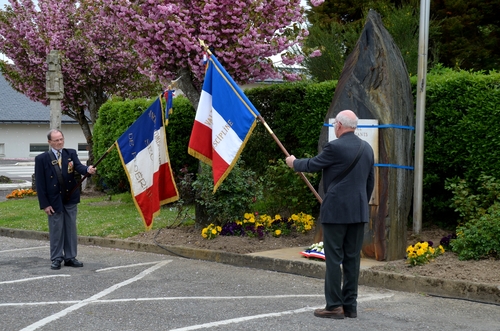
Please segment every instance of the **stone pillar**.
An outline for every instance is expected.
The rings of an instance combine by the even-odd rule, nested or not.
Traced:
[[[378,130],[378,162],[390,167],[376,167],[375,201],[371,201],[370,224],[366,226],[363,247],[363,256],[389,261],[403,258],[405,255],[408,219],[412,201],[413,179],[413,171],[398,166],[413,166],[413,131],[398,127],[412,127],[414,122],[414,112],[412,91],[408,73],[400,51],[383,25],[380,15],[370,9],[362,34],[352,52],[346,60],[329,109],[324,122],[331,120],[341,111],[345,109],[353,110],[360,119],[375,120],[380,124],[396,126]],[[328,128],[323,127],[318,145],[319,151],[328,140]],[[320,183],[320,194],[324,194]]]
[[[50,129],[61,129],[61,119],[62,115],[61,102],[64,96],[63,78],[61,70],[61,61],[59,51],[53,49],[47,56],[46,90],[47,97],[50,101]]]

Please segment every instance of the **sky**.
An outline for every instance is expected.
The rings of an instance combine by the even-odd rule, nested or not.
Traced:
[[[7,4],[9,4],[8,0],[0,0],[0,8],[3,9],[5,8],[3,7]]]

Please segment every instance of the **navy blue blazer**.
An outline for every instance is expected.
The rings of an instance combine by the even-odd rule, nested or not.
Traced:
[[[50,150],[35,157],[35,182],[40,209],[44,209],[50,205],[56,213],[63,211],[63,204],[75,204],[80,202],[80,189],[76,190],[67,201],[63,201],[63,197],[68,194],[78,183],[75,179],[75,171],[82,175],[87,175],[87,166],[82,164],[78,158],[76,150],[63,148],[61,157],[62,161],[61,171],[64,184],[64,192],[60,185],[55,167],[59,167],[57,164],[53,165],[52,159],[49,153],[54,153]]]
[[[325,194],[320,210],[321,223],[333,223],[340,224],[363,223],[369,222],[370,211],[369,202],[374,186],[374,158],[373,151],[370,145],[366,143],[362,154],[356,165],[345,178],[332,187],[330,185],[334,179],[347,169],[356,157],[360,146],[363,141],[352,132],[346,132],[337,139],[326,144],[321,152],[313,158],[301,159],[296,159],[293,165],[296,172],[316,172],[322,170],[324,190]]]

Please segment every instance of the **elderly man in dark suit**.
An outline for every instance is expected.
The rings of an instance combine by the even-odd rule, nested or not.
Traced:
[[[355,135],[358,119],[354,112],[347,110],[343,110],[336,116],[334,128],[337,139],[326,144],[320,154],[312,158],[304,159],[296,159],[293,155],[285,159],[288,166],[299,172],[310,172],[323,171],[323,181],[325,196],[320,209],[320,219],[323,227],[324,247],[326,262],[325,290],[326,308],[315,310],[314,315],[320,317],[339,319],[346,317],[357,318],[357,306],[358,284],[360,265],[360,254],[363,242],[364,226],[369,220],[369,202],[374,186],[374,155],[371,146]]]
[[[64,148],[64,136],[60,130],[52,129],[47,134],[50,150],[37,156],[35,160],[35,178],[37,194],[40,207],[48,216],[50,247],[51,269],[55,270],[60,269],[63,260],[65,266],[78,267],[83,267],[83,263],[76,259],[77,251],[77,228],[76,223],[77,205],[80,201],[80,192],[78,188],[70,195],[77,183],[74,176],[76,171],[83,175],[94,174],[96,170],[92,165],[88,167],[82,164],[78,158],[76,150]]]

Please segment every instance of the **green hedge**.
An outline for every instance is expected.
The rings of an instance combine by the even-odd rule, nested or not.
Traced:
[[[445,189],[445,182],[447,178],[459,177],[464,179],[473,186],[477,183],[481,172],[500,179],[500,109],[500,73],[494,73],[486,74],[461,71],[442,70],[437,73],[428,75],[426,98],[425,134],[424,151],[424,183],[423,210],[424,220],[435,224],[456,225],[458,215],[452,211],[450,203],[453,194]]]
[[[452,193],[444,188],[447,178],[461,177],[473,185],[482,172],[500,179],[500,129],[497,125],[500,121],[500,74],[495,72],[487,74],[439,68],[428,74],[427,79],[424,157],[423,212],[423,223],[454,226],[459,218],[451,206]],[[301,82],[272,85],[244,91],[248,97],[290,154],[300,157],[312,156],[317,153],[319,135],[336,87],[336,82],[311,83]],[[146,108],[153,100],[110,101],[101,108],[99,118],[94,127],[95,154],[98,158],[128,127]],[[185,97],[174,98],[174,108],[167,131],[170,158],[175,175],[187,164],[188,172],[195,173],[199,161],[187,154],[187,146],[196,112]],[[269,180],[268,165],[286,157],[260,122],[256,127],[242,154],[244,164],[259,176]],[[121,190],[129,188],[116,151],[103,162],[99,170],[103,182],[111,188]],[[412,78],[414,96],[416,89],[416,79]],[[317,186],[318,176],[313,184]]]
[[[309,82],[289,83],[248,90],[245,93],[288,152],[299,158],[316,154],[318,150],[318,140],[323,125],[325,114],[329,107],[335,91],[336,82],[329,81],[317,84]],[[245,164],[250,167],[260,175],[264,174],[270,161],[286,158],[284,154],[263,125],[258,123],[242,154]]]

